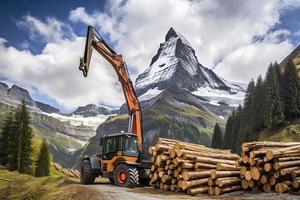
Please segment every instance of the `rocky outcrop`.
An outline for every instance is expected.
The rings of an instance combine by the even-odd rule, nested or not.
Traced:
[[[111,110],[107,108],[102,107],[95,104],[89,104],[85,106],[81,106],[76,109],[72,114],[79,115],[86,117],[93,117],[99,115],[107,115],[111,114]]]
[[[7,95],[9,86],[7,84],[0,82],[0,95],[4,95],[5,97]]]
[[[13,85],[12,87],[8,89],[8,96],[12,99],[19,101],[23,101],[23,99],[26,103],[27,104],[32,106],[34,103],[34,102],[30,95],[28,91],[16,85]]]
[[[300,45],[295,49],[285,58],[284,58],[280,64],[280,66],[283,70],[287,65],[289,60],[292,60],[294,64],[295,64],[298,71],[298,74],[300,74]]]
[[[60,113],[60,110],[54,107],[44,103],[37,101],[35,101],[35,106],[41,110],[42,111],[48,113]]]

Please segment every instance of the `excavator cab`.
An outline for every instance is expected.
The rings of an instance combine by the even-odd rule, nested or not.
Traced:
[[[145,171],[142,165],[138,162],[138,157],[140,153],[138,146],[138,139],[136,135],[129,133],[122,132],[113,134],[105,135],[100,139],[100,145],[102,152],[95,155],[91,157],[87,157],[83,159],[81,167],[81,183],[86,184],[90,184],[94,182],[97,176],[101,176],[108,179],[116,185],[120,186],[129,187],[133,187],[138,184],[140,179],[142,178]]]
[[[133,134],[121,132],[122,133],[108,135],[101,138],[100,141],[100,145],[102,145],[102,159],[105,160],[110,160],[115,156],[125,156],[138,157],[139,153],[137,136]]]
[[[92,26],[88,26],[85,49],[83,58],[80,58],[80,64],[79,68],[83,73],[84,77],[87,77],[92,54],[92,49],[94,49],[108,61],[114,69],[118,76],[119,81],[120,81],[127,105],[128,108],[129,118],[128,132],[124,132],[113,134],[104,135],[100,141],[102,152],[93,156],[86,157],[82,159],[81,168],[81,183],[86,184],[92,184],[97,176],[101,176],[107,178],[116,185],[126,187],[133,187],[140,183],[147,183],[149,180],[149,172],[151,165],[149,161],[143,160],[142,151],[143,141],[142,118],[142,113],[140,104],[127,70],[126,64],[123,60],[122,55],[117,54],[104,40],[96,30]]]

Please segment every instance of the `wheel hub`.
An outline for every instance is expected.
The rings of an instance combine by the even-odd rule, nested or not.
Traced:
[[[120,170],[118,173],[118,182],[122,184],[124,184],[126,180],[126,174],[124,170]]]

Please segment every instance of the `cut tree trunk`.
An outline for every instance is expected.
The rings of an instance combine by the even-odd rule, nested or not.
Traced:
[[[238,171],[219,171],[213,170],[211,173],[211,178],[214,179],[219,178],[232,176],[237,177],[235,176],[240,176],[240,172]]]
[[[208,183],[208,178],[203,178],[205,179],[199,179],[188,181],[182,181],[181,183],[181,187],[184,191],[185,190],[192,187],[197,186],[199,186],[204,185]]]
[[[187,191],[188,194],[190,195],[194,195],[202,193],[207,193],[209,188],[210,187],[205,186],[201,186],[199,187],[189,188]]]
[[[241,179],[237,177],[226,177],[224,178],[217,178],[215,181],[216,185],[218,185],[220,187],[234,185],[240,184],[241,183]]]
[[[236,191],[241,189],[241,186],[240,185],[236,185],[234,186],[229,186],[221,188],[217,187],[215,187],[214,194],[218,196],[218,195],[228,192]]]
[[[182,173],[183,179],[183,180],[187,180],[186,181],[195,179],[204,178],[210,177],[212,171],[210,170],[206,170],[208,171],[196,172],[192,172],[194,171],[189,172],[187,171]]]
[[[217,163],[216,168],[218,171],[240,171],[241,167],[237,167],[234,165],[230,165],[222,163]]]

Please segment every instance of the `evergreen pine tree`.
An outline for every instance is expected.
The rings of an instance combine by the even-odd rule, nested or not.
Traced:
[[[283,77],[283,91],[284,113],[287,120],[295,120],[299,112],[298,107],[298,100],[299,96],[298,85],[298,76],[295,65],[292,61],[293,60],[289,60],[288,64],[285,69],[285,71]]]
[[[212,141],[212,143],[211,147],[216,148],[222,148],[223,142],[223,138],[221,129],[218,123],[216,123],[214,129]]]
[[[19,153],[20,147],[19,149],[20,143],[19,141],[20,135],[19,127],[15,118],[16,118],[16,114],[14,111],[12,118],[11,128],[10,131],[8,139],[8,144],[7,142],[8,148],[8,155],[9,153],[8,160],[8,168],[10,171],[14,171],[18,169],[18,159]]]
[[[19,134],[18,143],[19,141],[18,161],[18,168],[17,170],[21,173],[30,173],[31,157],[30,157],[32,150],[31,145],[32,133],[32,129],[30,126],[30,117],[24,100],[17,110],[16,115],[16,123],[18,128]]]
[[[232,114],[228,117],[225,130],[223,144],[223,148],[226,149],[232,148],[233,131],[234,120],[235,116],[235,110],[233,110]]]
[[[259,132],[264,126],[264,111],[265,107],[264,90],[264,84],[261,76],[260,75],[257,79],[257,81],[255,89],[253,102],[254,116],[254,132]],[[252,135],[252,139],[256,140],[259,137],[253,133],[255,135]]]
[[[232,132],[231,149],[234,151],[232,152],[237,152],[237,151],[239,148],[237,144],[239,132],[240,132],[241,119],[242,113],[242,109],[241,105],[239,105],[236,111],[234,120],[233,125]]]
[[[267,72],[266,77],[266,85],[265,102],[266,100],[267,104],[265,107],[265,124],[270,128],[276,128],[281,125],[284,121],[283,106],[283,104],[280,93],[280,89],[279,82],[275,66],[271,65],[270,65]]]
[[[9,164],[11,152],[11,145],[13,145],[12,141],[13,142],[15,142],[12,137],[14,125],[13,113],[12,111],[8,113],[4,120],[3,126],[1,131],[0,142],[0,164],[5,166]]]
[[[277,79],[279,84],[279,90],[281,98],[282,100],[283,98],[283,75],[280,65],[275,61],[274,65],[273,66],[276,72]]]
[[[39,177],[44,176],[49,176],[50,172],[50,156],[48,148],[48,146],[45,140],[44,140],[41,146],[40,151],[37,162],[36,163],[35,176]]]
[[[41,146],[37,162],[36,163],[36,167],[35,176],[40,177],[45,176],[49,176],[50,172],[50,155],[49,153],[47,144],[45,140],[44,140]]]
[[[251,137],[252,132],[253,134],[254,126],[254,121],[255,123],[254,114],[254,101],[255,83],[253,79],[249,82],[246,92],[244,102],[244,106],[241,118],[241,127],[238,140],[238,144],[242,144],[242,142],[249,141],[250,141]]]

